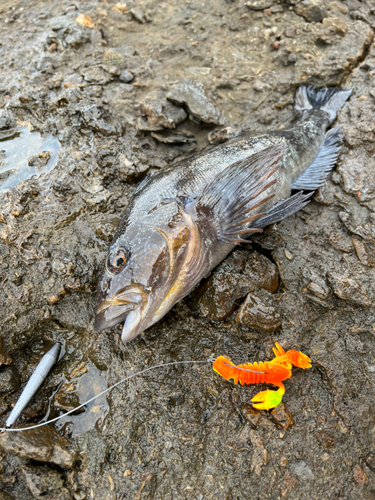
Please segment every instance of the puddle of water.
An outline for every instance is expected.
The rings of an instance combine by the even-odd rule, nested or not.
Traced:
[[[58,399],[74,400],[74,406],[78,406],[106,389],[108,385],[104,376],[101,376],[101,371],[94,366],[89,366],[87,372],[69,382],[68,388],[65,384],[56,392],[64,391],[63,397]],[[96,423],[102,418],[102,422],[110,409],[105,394],[87,404],[85,411],[76,415],[69,415],[57,421],[56,426],[59,430],[68,423],[71,433],[72,439],[95,428]]]
[[[57,138],[52,136],[42,137],[39,132],[30,132],[29,126],[25,126],[16,130],[8,131],[0,136],[0,191],[4,191],[10,188],[16,187],[19,182],[25,180],[45,174],[51,171],[57,163],[60,144]],[[29,165],[30,157],[39,156],[34,162],[35,166]],[[45,163],[39,166],[37,165]]]

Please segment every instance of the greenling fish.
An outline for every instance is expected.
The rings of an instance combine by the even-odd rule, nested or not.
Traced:
[[[198,283],[229,254],[234,247],[266,226],[281,220],[305,206],[314,190],[321,186],[333,167],[339,153],[342,136],[338,128],[327,130],[336,118],[336,114],[351,94],[351,89],[326,88],[318,89],[311,86],[303,86],[297,91],[295,105],[301,116],[292,127],[260,134],[245,133],[210,151],[182,161],[147,178],[139,185],[115,233],[105,264],[105,268],[99,283],[96,301],[95,330],[100,331],[124,321],[122,340],[127,343],[162,318],[176,302],[191,292]],[[292,190],[300,190],[292,196]],[[311,191],[304,195],[303,190]]]

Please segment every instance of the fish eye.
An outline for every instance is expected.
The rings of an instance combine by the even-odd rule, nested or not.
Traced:
[[[118,248],[111,252],[108,257],[107,263],[107,267],[109,271],[116,274],[117,273],[121,272],[125,266],[127,261],[127,255],[126,251],[122,248]]]

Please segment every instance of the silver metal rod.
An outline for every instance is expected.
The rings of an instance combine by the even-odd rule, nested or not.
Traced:
[[[24,409],[28,404],[46,378],[50,370],[57,360],[61,349],[61,344],[57,343],[44,355],[27,383],[16,404],[8,418],[5,424],[6,428],[12,426],[16,421]]]

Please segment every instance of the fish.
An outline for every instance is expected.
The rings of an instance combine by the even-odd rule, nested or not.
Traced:
[[[350,96],[352,89],[303,86],[296,91],[295,105],[299,117],[290,127],[264,133],[244,132],[227,142],[208,151],[186,159],[146,177],[137,188],[114,234],[97,288],[94,329],[99,332],[124,321],[121,338],[124,343],[129,342],[161,319],[181,299],[187,295],[238,245],[247,241],[253,234],[262,232],[264,227],[277,222],[295,213],[308,203],[314,191],[322,186],[335,164],[340,151],[343,135],[338,127],[330,128],[336,118],[336,114]]]

